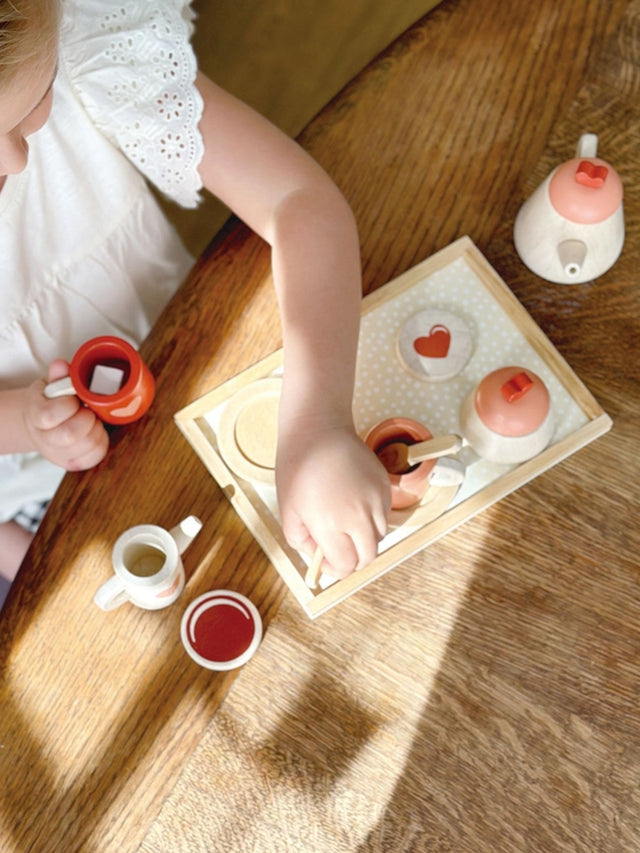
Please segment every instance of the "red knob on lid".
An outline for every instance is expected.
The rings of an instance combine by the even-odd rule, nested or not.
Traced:
[[[603,186],[608,174],[608,170],[607,166],[588,160],[582,160],[578,165],[575,174],[575,178],[576,182],[584,186],[592,188],[599,188]]]
[[[526,372],[523,371],[513,376],[504,383],[501,388],[502,393],[509,404],[519,399],[533,387],[534,383]]]
[[[475,408],[482,422],[495,433],[505,436],[520,436],[532,433],[541,425],[547,416],[550,406],[550,397],[545,384],[534,372],[520,367],[504,367],[490,373],[479,383],[475,395]]]

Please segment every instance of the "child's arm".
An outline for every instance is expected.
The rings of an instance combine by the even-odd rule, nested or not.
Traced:
[[[108,434],[100,420],[73,395],[50,399],[44,396],[45,379],[41,379],[24,388],[0,391],[0,454],[21,453],[36,451],[53,463],[67,470],[84,470],[95,466],[103,459],[107,452],[109,444]],[[63,360],[55,360],[50,367],[48,381],[52,381],[68,374],[68,365]]]
[[[199,74],[198,85],[206,105],[200,127],[206,148],[200,171],[204,185],[271,245],[274,279],[281,312],[284,347],[284,379],[280,410],[277,464],[278,495],[284,531],[291,545],[310,554],[319,544],[334,574],[341,576],[367,564],[376,556],[378,540],[385,534],[390,498],[389,481],[381,464],[354,432],[352,403],[361,299],[359,244],[354,218],[347,202],[322,169],[298,145],[257,114]]]

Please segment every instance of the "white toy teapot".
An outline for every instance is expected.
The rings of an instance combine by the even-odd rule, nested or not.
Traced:
[[[557,167],[534,192],[519,210],[514,226],[514,243],[520,258],[531,271],[549,281],[562,284],[582,283],[598,277],[608,270],[619,257],[624,242],[623,189],[620,177],[610,164],[597,157],[598,136],[588,133],[580,136],[575,157]]]

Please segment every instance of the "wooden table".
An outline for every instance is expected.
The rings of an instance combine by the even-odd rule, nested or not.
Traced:
[[[65,478],[1,614],[0,849],[9,853],[257,851],[636,851],[640,843],[640,572],[637,350],[640,331],[638,158],[639,0],[584,0],[505,4],[495,0],[445,2],[397,41],[316,118],[300,139],[342,186],[356,211],[361,233],[365,291],[373,290],[463,234],[469,234],[614,420],[612,431],[320,618],[309,622],[172,421],[175,412],[281,345],[267,247],[236,222],[212,243],[141,349],[158,381],[157,400],[145,420],[114,433],[111,454],[97,470]],[[600,134],[600,153],[614,164],[625,181],[626,245],[618,264],[596,282],[567,288],[542,282],[521,265],[512,245],[511,226],[521,202],[555,165],[572,155],[578,136],[586,129]],[[151,613],[124,606],[106,615],[92,604],[93,591],[109,575],[111,547],[122,530],[143,520],[171,527],[190,512],[202,518],[204,529],[186,554],[187,587],[178,605]],[[190,662],[179,641],[179,622],[186,603],[208,588],[236,588],[256,602],[268,631],[257,656],[238,673],[213,674]]]

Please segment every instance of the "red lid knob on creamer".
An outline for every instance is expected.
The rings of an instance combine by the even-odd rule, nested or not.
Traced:
[[[607,162],[596,157],[590,158],[574,158],[560,165],[552,175],[549,185],[549,198],[552,205],[559,215],[572,222],[582,224],[594,224],[602,222],[607,219],[621,206],[623,197],[623,187],[619,175]]]
[[[490,373],[479,383],[475,395],[475,408],[480,419],[487,428],[500,435],[507,436],[522,436],[532,433],[543,423],[549,412],[550,400],[548,389],[542,380],[530,370],[520,367],[504,367]]]

